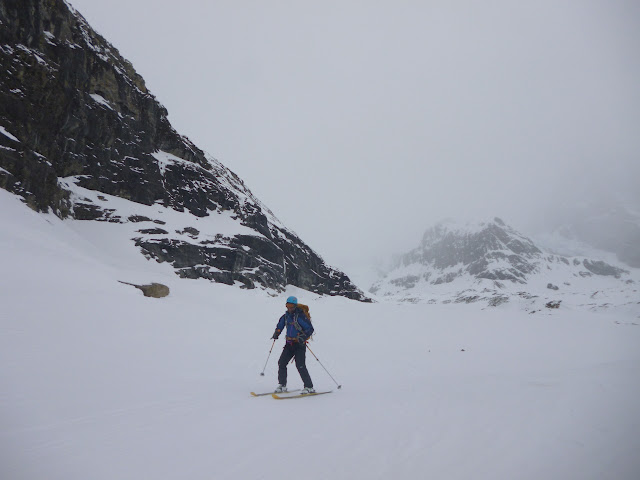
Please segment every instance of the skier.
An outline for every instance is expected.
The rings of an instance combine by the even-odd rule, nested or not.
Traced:
[[[306,394],[315,393],[312,381],[305,364],[306,348],[306,341],[312,334],[314,329],[310,321],[301,309],[297,307],[298,301],[296,297],[290,295],[286,302],[286,312],[279,320],[274,333],[271,338],[275,340],[278,339],[280,334],[286,326],[286,342],[279,360],[278,380],[279,384],[274,393],[279,393],[286,392],[287,376],[287,364],[294,356],[297,369],[304,384],[304,388],[300,394]]]

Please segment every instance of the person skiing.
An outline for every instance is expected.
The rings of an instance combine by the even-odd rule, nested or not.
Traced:
[[[311,379],[305,363],[306,351],[306,341],[313,333],[314,329],[310,321],[298,306],[298,301],[296,297],[290,295],[286,302],[286,313],[279,319],[274,333],[271,338],[275,340],[278,339],[280,334],[286,326],[286,342],[279,360],[278,379],[279,384],[274,393],[279,393],[286,392],[287,376],[287,364],[294,356],[297,369],[303,382],[304,388],[300,394],[306,394],[315,393]]]

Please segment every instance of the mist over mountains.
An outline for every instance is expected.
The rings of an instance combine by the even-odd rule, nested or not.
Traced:
[[[554,236],[581,243],[602,250],[615,253],[619,261],[636,268],[640,268],[640,203],[625,202],[610,196],[566,206],[550,215],[546,229],[548,238]]]
[[[119,35],[102,38],[66,0],[0,0],[0,479],[232,479],[282,480],[282,438],[304,436],[304,467],[292,472],[310,479],[637,480],[640,469],[640,269],[636,267],[640,199],[605,203],[591,191],[577,197],[575,184],[586,178],[583,151],[592,163],[627,161],[610,147],[634,150],[622,132],[638,125],[617,112],[638,110],[623,86],[605,79],[618,76],[637,90],[636,77],[615,66],[638,41],[602,46],[602,24],[613,29],[610,10],[630,10],[615,2],[308,2],[243,2],[80,0],[129,37],[120,50],[133,46],[175,82],[169,87],[212,143],[191,142],[148,87],[159,78],[130,63],[113,47]],[[306,362],[319,396],[294,396],[284,404],[268,395],[282,379],[277,353],[287,340],[270,338],[289,294],[310,306],[316,329]],[[369,295],[356,267],[375,250],[386,265]],[[611,168],[599,186],[617,194],[621,186]],[[297,391],[302,380],[290,363],[287,387]],[[241,170],[233,162],[241,155],[252,157]],[[274,198],[262,194],[264,184],[279,190]],[[202,89],[187,81],[191,76],[208,82]],[[196,98],[204,117],[185,99]],[[243,86],[215,83],[221,76]],[[225,165],[204,150],[223,154]],[[233,138],[218,150],[220,137]]]
[[[461,224],[450,221],[442,222],[427,230],[419,246],[397,258],[385,276],[371,287],[370,291],[379,297],[414,302],[426,301],[433,303],[479,303],[494,306],[513,301],[523,304],[525,310],[534,311],[544,307],[556,309],[562,302],[592,309],[615,307],[637,310],[640,303],[638,284],[640,280],[640,270],[620,263],[611,252],[590,250],[597,257],[587,257],[579,255],[567,256],[550,252],[499,219],[495,218],[489,221]],[[569,240],[565,238],[562,249],[570,251]]]

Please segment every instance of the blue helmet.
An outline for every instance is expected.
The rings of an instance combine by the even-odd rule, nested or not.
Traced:
[[[296,305],[298,304],[298,299],[294,296],[289,296],[287,299],[286,303],[290,303]]]

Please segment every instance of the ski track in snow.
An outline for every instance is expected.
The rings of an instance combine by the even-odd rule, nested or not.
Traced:
[[[0,330],[0,479],[276,479],[295,474],[314,479],[384,479],[407,478],[460,479],[637,479],[640,471],[640,327],[637,315],[566,308],[532,316],[509,304],[483,311],[476,305],[364,304],[340,298],[321,297],[293,288],[275,298],[260,290],[246,291],[201,280],[180,280],[167,265],[145,260],[132,245],[117,237],[122,229],[91,229],[91,222],[62,222],[51,215],[39,215],[24,207],[17,198],[0,189],[3,224],[0,234],[2,311]],[[317,333],[310,347],[343,388],[339,390],[310,353],[306,359],[316,389],[334,389],[334,393],[287,403],[248,394],[273,388],[282,339],[273,350],[264,377],[259,376],[271,345],[269,338],[290,293],[310,304]],[[153,300],[116,280],[165,283],[172,289],[169,297]],[[294,366],[289,367],[289,386],[296,389],[301,383]]]

